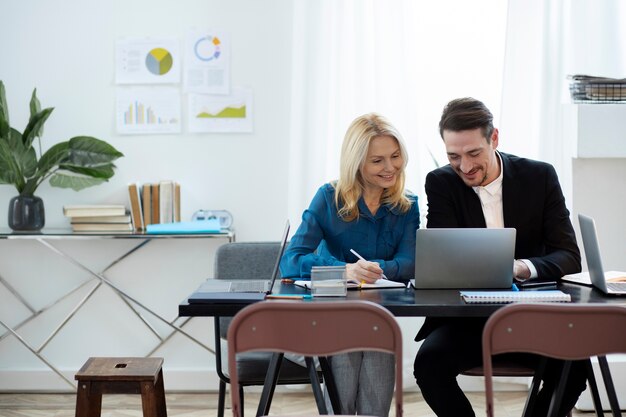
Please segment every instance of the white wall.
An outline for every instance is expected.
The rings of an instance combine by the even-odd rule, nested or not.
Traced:
[[[6,87],[12,125],[21,131],[27,123],[30,96],[35,86],[43,107],[56,107],[46,125],[42,144],[45,150],[57,142],[78,135],[90,135],[106,140],[126,155],[118,161],[116,174],[109,183],[79,192],[43,186],[36,192],[45,202],[47,227],[67,226],[68,222],[62,215],[62,206],[66,204],[95,203],[127,203],[126,185],[130,182],[146,182],[168,179],[178,180],[182,187],[182,216],[187,219],[199,208],[230,210],[234,217],[239,240],[278,240],[286,216],[287,160],[290,84],[292,3],[287,0],[256,1],[252,0],[217,1],[213,0],[144,0],[122,1],[69,0],[65,1],[35,0],[26,2],[2,2],[3,23],[0,27],[0,78]],[[222,30],[229,34],[232,43],[231,58],[231,81],[233,86],[246,86],[254,89],[254,132],[250,134],[189,134],[183,124],[183,134],[171,135],[121,136],[115,132],[114,45],[119,37],[171,36],[183,39],[187,31],[192,28]],[[17,194],[11,186],[3,185],[0,189],[0,227],[6,226],[8,200]]]
[[[42,143],[44,150],[58,142],[79,135],[90,135],[106,140],[126,155],[118,161],[116,175],[106,184],[78,192],[42,185],[37,193],[46,203],[46,227],[68,227],[70,222],[62,215],[63,204],[127,203],[127,183],[175,179],[182,187],[182,217],[187,220],[196,209],[226,209],[232,212],[238,241],[278,240],[286,217],[287,153],[290,112],[292,3],[288,0],[257,1],[253,0],[160,0],[106,1],[82,0],[10,2],[3,0],[0,30],[0,78],[5,84],[12,126],[22,131],[27,122],[30,96],[35,86],[43,107],[56,107],[46,125]],[[176,37],[182,40],[188,30],[194,28],[226,31],[231,41],[231,85],[252,88],[254,96],[254,132],[249,134],[189,134],[184,124],[182,135],[119,136],[115,131],[114,41],[122,37]],[[89,355],[104,356],[145,355],[158,340],[109,289],[102,286],[41,353],[70,379]],[[170,320],[176,316],[178,303],[210,275],[216,242],[184,241],[153,242],[106,273],[115,283]],[[20,292],[35,309],[43,308],[73,286],[94,278],[33,241],[0,241],[0,277]],[[0,390],[67,390],[71,388],[0,327]],[[176,336],[156,353],[166,358],[166,389],[215,389],[217,385],[211,355],[183,337]],[[131,244],[126,241],[55,242],[97,272]],[[86,292],[91,283],[20,329],[21,335],[37,348]],[[4,286],[0,284],[0,319],[15,326],[31,314]],[[212,344],[212,319],[194,319],[187,329],[206,344]],[[8,202],[17,192],[12,186],[0,185],[0,227],[7,227]],[[161,323],[150,320],[164,336],[170,332]]]

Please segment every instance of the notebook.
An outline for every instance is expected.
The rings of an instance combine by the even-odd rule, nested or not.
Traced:
[[[415,289],[510,289],[512,284],[516,230],[512,228],[436,228],[432,229],[417,229],[416,236],[415,276],[414,285]]]
[[[466,303],[502,303],[525,302],[571,302],[571,296],[559,290],[546,290],[542,291],[534,291],[530,292],[518,291],[460,291],[461,296]]]
[[[290,228],[289,221],[287,220],[279,249],[271,277],[266,280],[248,280],[244,279],[231,281],[215,279],[210,279],[204,282],[188,299],[189,304],[216,303],[247,302],[252,301],[261,301],[271,292],[278,275],[280,261],[284,252]]]
[[[626,295],[626,282],[609,282],[605,276],[604,270],[602,266],[601,255],[598,242],[595,224],[593,218],[587,216],[579,213],[578,217],[589,274],[592,285],[604,293],[611,295]]]

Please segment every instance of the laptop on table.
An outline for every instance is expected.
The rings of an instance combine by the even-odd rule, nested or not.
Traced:
[[[595,224],[593,218],[579,213],[578,217],[590,279],[592,285],[604,293],[610,295],[626,295],[626,282],[613,282],[607,281],[602,264],[601,257]]]
[[[270,295],[275,282],[279,274],[279,267],[280,261],[284,252],[290,228],[289,221],[287,221],[285,227],[277,256],[271,277],[265,280],[251,280],[245,279],[229,281],[231,280],[210,279],[204,282],[188,299],[188,304],[227,303],[239,302],[260,301],[265,299],[266,295]]]
[[[414,288],[419,289],[511,289],[512,284],[516,230],[512,228],[435,228],[431,229],[417,229],[416,235],[415,278]]]

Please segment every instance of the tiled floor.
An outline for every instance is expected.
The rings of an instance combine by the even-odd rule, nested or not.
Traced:
[[[20,394],[0,393],[0,417],[73,417],[75,409],[75,394]],[[217,393],[165,393],[169,417],[216,417]],[[277,393],[272,404],[271,415],[293,415],[318,414],[311,393],[290,393]],[[103,400],[102,417],[142,417],[140,395],[104,395]],[[497,392],[496,397],[495,409],[497,417],[512,417],[521,415],[526,394],[525,392]],[[434,415],[418,393],[407,392],[404,396],[404,415],[412,417],[430,417]],[[485,416],[484,393],[477,392],[468,394],[478,416]],[[259,395],[255,393],[246,393],[246,402],[245,415],[250,417],[255,415]],[[231,417],[230,406],[225,413],[225,417]],[[591,414],[574,413],[575,417]],[[227,404],[231,401],[227,397]]]

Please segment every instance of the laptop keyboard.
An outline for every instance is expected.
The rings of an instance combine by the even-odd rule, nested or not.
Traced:
[[[626,282],[621,282],[617,283],[613,282],[607,282],[606,284],[608,289],[613,291],[626,292]]]
[[[249,281],[241,280],[243,281],[231,282],[230,292],[262,292],[267,291],[268,281]]]

